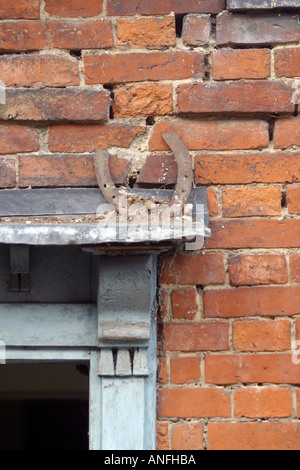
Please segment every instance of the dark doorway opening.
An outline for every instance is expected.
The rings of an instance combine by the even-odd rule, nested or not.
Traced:
[[[0,450],[88,450],[89,446],[88,439],[89,417],[89,387],[88,364],[65,363],[51,364],[40,364],[12,364],[0,366]]]

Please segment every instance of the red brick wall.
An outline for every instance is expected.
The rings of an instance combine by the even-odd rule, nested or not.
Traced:
[[[176,182],[176,165],[161,136],[166,130],[173,129],[181,136],[194,158],[195,184],[208,186],[212,236],[201,252],[170,254],[161,259],[159,328],[158,449],[300,449],[300,366],[292,363],[293,344],[300,339],[300,133],[295,83],[300,77],[300,42],[299,10],[240,12],[239,0],[231,0],[232,13],[226,12],[224,0],[14,0],[0,0],[0,78],[7,86],[7,105],[0,107],[0,188],[96,186],[92,152],[107,147],[111,154],[111,170],[116,183],[155,186],[162,175],[170,186]],[[276,3],[266,0],[269,9]],[[290,1],[280,3],[289,7]]]

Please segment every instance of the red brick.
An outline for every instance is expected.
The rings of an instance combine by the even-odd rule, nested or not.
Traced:
[[[298,42],[300,39],[300,31],[297,17],[290,14],[271,14],[250,15],[244,14],[226,14],[220,15],[217,19],[217,45],[249,45],[253,47],[255,45],[264,45],[283,44],[293,42]]]
[[[14,2],[10,2],[6,0],[0,0],[0,19],[38,19],[40,16],[40,4],[39,0],[15,0]]]
[[[143,15],[165,15],[174,12],[175,14],[194,13],[211,13],[215,14],[221,12],[225,6],[225,0],[202,0],[200,3],[199,0],[185,0],[183,3],[182,0],[164,0],[163,2],[159,0],[108,0],[108,15],[115,16],[133,16],[137,13]]]
[[[181,254],[165,256],[162,269],[161,279],[161,283],[166,284],[198,285],[221,284],[225,282],[225,271],[223,263],[223,254],[193,254]]]
[[[271,68],[270,51],[266,49],[252,49],[246,50],[222,49],[213,52],[212,56],[213,60],[212,64],[213,76],[213,80],[227,80],[250,79],[264,79],[270,77]]]
[[[203,428],[202,424],[198,423],[190,423],[186,424],[177,424],[173,426],[171,439],[172,445],[172,450],[197,450],[195,451],[203,450]]]
[[[293,363],[291,354],[264,354],[256,355],[248,354],[246,355],[215,355],[206,357],[206,382],[221,385],[241,383],[259,383],[288,384],[293,384],[298,385],[300,382],[300,366]]]
[[[196,356],[197,357],[174,357],[170,359],[170,378],[172,383],[180,385],[189,383],[197,381],[200,379],[200,358]]]
[[[295,146],[300,146],[300,118],[290,118],[286,119],[281,119],[277,120],[275,124],[274,135],[274,144],[275,148],[279,148],[284,149]]]
[[[33,130],[29,129],[19,126],[0,126],[0,154],[13,154],[20,153],[35,152],[39,150],[39,137],[37,133]]]
[[[189,150],[232,150],[263,149],[269,145],[268,127],[266,122],[258,120],[248,121],[241,120],[209,121],[187,121],[177,120],[179,121],[161,122],[155,125],[149,146],[150,151],[169,150],[169,148],[162,137],[163,133],[174,131],[179,135]]]
[[[203,83],[179,85],[177,89],[178,107],[179,113],[246,113],[294,113],[294,105],[292,102],[293,89],[291,85],[277,81],[248,81],[244,81],[225,83]]]
[[[190,320],[194,319],[197,312],[197,292],[195,288],[180,288],[182,289],[177,289],[172,292],[172,317],[175,319],[190,319]]]
[[[154,115],[155,116],[172,115],[173,111],[173,91],[171,85],[159,84],[144,84],[140,85],[125,86],[115,91],[114,96],[114,105],[113,103],[114,115],[117,118],[122,118]]]
[[[92,152],[111,147],[121,147],[128,148],[131,144],[135,137],[145,132],[145,128],[141,126],[121,125],[95,125],[81,124],[77,125],[69,124],[62,124],[50,126],[49,137],[49,150],[52,152],[68,152],[73,153],[88,152]]]
[[[300,339],[300,322],[297,318],[296,323],[296,340],[299,341]],[[297,346],[297,358],[298,360],[300,356],[299,353],[299,344],[295,345]]]
[[[297,400],[297,415],[299,419],[300,417],[300,391],[298,391],[296,392]]]
[[[0,157],[0,187],[3,188],[11,188],[15,186],[16,184],[16,162],[14,158],[6,157]]]
[[[168,377],[167,362],[165,358],[163,358],[162,360],[161,358],[160,364],[158,370],[158,382],[161,384],[166,384],[168,381]]]
[[[242,423],[210,423],[208,431],[209,450],[288,450],[300,450],[300,427],[299,423],[285,423],[281,422],[259,423],[246,422]]]
[[[236,417],[241,418],[245,417],[250,418],[283,418],[291,416],[292,412],[292,400],[291,391],[287,388],[253,388],[247,389],[237,389],[235,395],[235,413]]]
[[[157,183],[164,186],[174,184],[177,182],[178,167],[174,157],[169,155],[158,155],[149,155],[146,160],[145,164],[141,170],[137,180],[137,184],[153,184]]]
[[[290,48],[288,49],[283,49],[275,51],[275,72],[278,77],[300,77],[300,49],[296,48]]]
[[[6,86],[27,87],[56,87],[75,86],[80,84],[79,78],[78,61],[75,59],[48,54],[50,55],[23,55],[11,57],[5,56],[0,58],[0,76],[5,77],[5,82]]]
[[[229,326],[227,323],[219,322],[211,322],[207,323],[171,323],[164,326],[164,349],[168,351],[182,351],[186,352],[207,351],[221,351],[229,349]]]
[[[291,349],[290,324],[289,320],[271,321],[253,320],[249,321],[234,322],[233,327],[233,341],[234,349],[238,351],[250,352],[255,351],[269,352],[284,351]]]
[[[218,203],[218,199],[216,191],[214,188],[209,187],[208,189],[207,187],[207,197],[208,201],[209,213],[211,217],[218,215],[219,211]]]
[[[218,389],[207,389],[203,388],[195,389],[187,389],[182,388],[178,389],[160,390],[159,395],[158,417],[165,417],[190,418],[213,417],[223,417],[225,418],[230,416],[231,409],[230,396],[228,392]]]
[[[169,303],[170,296],[169,292],[165,289],[161,287],[160,287],[158,292],[159,298],[159,311],[161,318],[163,318],[167,316],[169,312]]]
[[[190,78],[202,78],[204,75],[204,54],[200,52],[179,51],[177,52],[128,53],[109,55],[105,54],[99,55],[90,55],[84,56],[85,76],[85,80],[87,84],[98,84],[149,81],[172,80],[180,80]]]
[[[203,185],[212,184],[224,184],[228,185],[233,184],[270,183],[291,183],[300,181],[300,161],[299,154],[291,153],[282,153],[267,153],[227,155],[200,155],[195,157],[195,174],[196,182]]]
[[[291,278],[291,282],[293,282],[300,283],[300,253],[293,253],[290,257],[290,264]]]
[[[61,49],[69,49],[73,50],[109,48],[113,46],[113,37],[111,21],[106,19],[100,19],[96,20],[89,20],[78,22],[62,20],[53,20],[48,22],[48,28],[51,35],[52,45],[53,47]]]
[[[20,163],[19,174],[20,186],[25,187],[29,186],[36,187],[50,187],[54,186],[61,187],[84,187],[97,186],[97,180],[95,174],[93,155],[39,155],[33,156],[20,157]],[[116,184],[125,184],[129,170],[130,165],[129,161],[112,156],[110,162],[111,175]]]
[[[300,245],[299,233],[300,235],[300,219],[270,220],[226,220],[211,220],[210,225],[212,232],[212,236],[205,241],[205,248],[282,248],[298,248]]]
[[[170,449],[169,440],[169,424],[164,422],[163,423],[159,422],[158,421],[156,428],[156,441],[157,445],[156,450],[168,450]]]
[[[0,52],[23,52],[39,50],[50,46],[46,34],[46,29],[45,24],[39,21],[19,21],[15,22],[0,22]]]
[[[145,18],[123,19],[117,21],[117,45],[133,48],[162,49],[174,46],[176,45],[175,16],[171,16],[164,18]]]
[[[299,215],[300,213],[300,187],[289,187],[287,191],[288,210],[290,214],[295,214]]]
[[[229,272],[231,285],[235,286],[267,284],[284,284],[288,282],[287,263],[284,255],[246,255],[244,256],[237,256],[229,258]]]
[[[64,17],[89,17],[96,16],[102,13],[103,5],[103,0],[45,0],[45,11],[52,15]]]
[[[228,188],[223,189],[223,216],[227,218],[242,217],[265,216],[281,216],[281,192],[279,187],[273,187],[269,186],[263,187],[258,187]]]
[[[206,317],[223,318],[261,316],[291,316],[300,314],[300,287],[296,286],[290,287],[256,287],[232,289],[210,290],[204,292],[204,309]]]
[[[184,18],[183,25],[182,38],[185,45],[197,47],[209,44],[211,33],[211,19],[210,15],[189,14]]]
[[[24,89],[8,90],[6,94],[6,106],[0,108],[0,119],[5,120],[12,119],[16,120],[47,121],[65,120],[78,121],[92,121],[109,120],[110,93],[106,90],[100,90],[72,88],[65,89],[51,88],[46,89],[41,88],[32,90],[28,89]]]

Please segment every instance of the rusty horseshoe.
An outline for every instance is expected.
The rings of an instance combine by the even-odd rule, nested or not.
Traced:
[[[183,208],[186,203],[188,202],[193,183],[193,167],[192,158],[181,138],[174,132],[172,132],[163,134],[163,138],[174,154],[178,169],[177,181],[172,199],[171,198],[170,206],[176,206],[179,208]],[[95,168],[98,185],[107,201],[110,204],[114,207],[117,212],[119,211],[118,202],[120,194],[111,177],[109,166],[109,154],[107,150],[104,150],[97,153],[94,158]]]

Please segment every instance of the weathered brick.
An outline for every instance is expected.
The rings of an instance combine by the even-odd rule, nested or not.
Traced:
[[[273,113],[294,113],[294,105],[292,101],[293,89],[290,84],[277,81],[245,81],[225,83],[203,83],[179,85],[177,89],[178,109],[180,113]]]
[[[197,312],[197,293],[195,288],[180,288],[182,289],[177,289],[172,292],[172,317],[175,319],[188,319],[193,320]]]
[[[223,216],[227,218],[242,217],[265,216],[277,216],[281,215],[281,192],[279,187],[266,186],[264,187],[260,186],[260,187],[227,188],[223,188]]]
[[[271,68],[270,50],[266,49],[251,49],[247,50],[229,49],[223,49],[212,52],[212,64],[213,80],[227,80],[250,79],[264,79],[270,76]]]
[[[164,259],[161,276],[161,283],[165,284],[200,285],[221,284],[225,282],[225,271],[223,263],[223,254],[193,254],[181,254],[164,256]]]
[[[300,146],[300,118],[289,118],[287,119],[281,119],[277,120],[275,124],[274,135],[274,144],[275,148],[287,149],[287,148],[295,146]]]
[[[158,155],[149,155],[146,160],[145,164],[141,170],[137,180],[137,184],[160,184],[164,186],[168,185],[172,185],[176,183],[177,179],[178,169],[177,164],[174,157],[169,155]]]
[[[133,48],[162,49],[175,46],[176,42],[175,19],[173,15],[165,18],[145,18],[123,19],[118,20],[117,25],[117,45]]]
[[[166,384],[168,380],[168,373],[167,366],[167,362],[165,358],[164,358],[160,360],[160,362],[158,370],[158,382],[161,384]]]
[[[300,77],[300,49],[296,48],[289,48],[287,49],[283,49],[275,51],[275,72],[278,77]]]
[[[300,370],[299,365],[293,364],[292,358],[292,354],[275,354],[265,354],[227,355],[212,355],[206,357],[206,382],[212,384],[223,385],[239,383],[262,383],[285,384],[294,384],[298,385],[300,382]]]
[[[181,388],[177,389],[169,389],[160,390],[159,394],[158,417],[165,417],[191,418],[212,417],[229,417],[231,409],[230,400],[230,396],[228,392],[217,389],[207,389],[203,388],[193,389],[188,389]]]
[[[226,220],[211,220],[210,227],[212,231],[212,236],[204,242],[206,248],[286,248],[298,248],[300,245],[299,235],[300,231],[300,219],[270,220]]]
[[[198,381],[200,378],[201,373],[200,370],[200,357],[195,356],[193,357],[171,357],[170,362],[170,378],[172,383],[180,385]]]
[[[207,196],[209,211],[210,216],[212,217],[218,215],[219,211],[218,203],[218,199],[217,194],[215,189],[211,187],[210,187],[208,188],[207,189]]]
[[[240,184],[263,183],[290,183],[300,181],[300,161],[299,154],[291,153],[284,153],[259,153],[247,155],[243,154],[231,155],[200,155],[195,157],[195,178],[197,183],[202,184]]]
[[[171,323],[164,326],[164,349],[168,351],[182,351],[186,352],[207,351],[221,351],[229,349],[229,324],[222,322],[211,322],[207,323]]]
[[[38,19],[40,16],[40,7],[39,0],[15,0],[14,2],[10,2],[6,0],[0,0],[0,19]]]
[[[115,91],[113,104],[114,116],[118,118],[122,118],[144,116],[149,116],[172,115],[173,109],[173,91],[171,85],[159,84],[143,84],[139,85],[125,86]]]
[[[269,142],[268,127],[266,122],[258,120],[247,120],[203,121],[191,121],[178,120],[169,122],[162,122],[155,125],[149,145],[150,151],[169,150],[169,148],[163,139],[161,134],[174,131],[179,135],[189,150],[217,150],[262,149],[268,146]]]
[[[300,283],[300,253],[293,253],[290,257],[290,264],[291,278],[291,282],[293,282]]]
[[[28,156],[20,157],[19,172],[19,182],[20,186],[25,187],[29,186],[36,187],[84,187],[97,186],[97,180],[95,174],[93,155],[39,155],[35,156]],[[120,159],[113,155],[110,160],[110,169],[112,177],[115,183],[124,185],[129,171],[130,163],[128,160]]]
[[[172,429],[171,440],[171,446],[172,450],[198,450],[196,451],[203,450],[203,425],[200,423],[189,423],[185,424],[178,424],[174,425]]]
[[[145,132],[145,128],[141,126],[121,125],[95,125],[81,124],[77,125],[69,124],[63,124],[50,126],[49,135],[49,150],[52,152],[68,152],[73,153],[88,152],[86,151],[92,152],[111,147],[121,147],[128,148],[131,144],[135,137]]]
[[[243,256],[236,256],[229,258],[229,267],[230,283],[235,286],[266,284],[284,284],[288,282],[287,263],[284,255],[245,255]]]
[[[210,423],[208,431],[209,450],[286,450],[300,450],[300,427],[299,423],[289,422],[291,423],[275,422],[262,423],[246,422],[241,423]]]
[[[52,55],[30,55],[6,56],[0,57],[0,77],[4,77],[6,86],[25,87],[56,87],[75,86],[80,84],[79,78],[78,61],[75,59]]]
[[[20,126],[0,126],[0,154],[13,154],[20,153],[35,152],[39,150],[39,136],[34,130],[25,128]]]
[[[297,415],[299,419],[300,417],[300,391],[298,391],[296,392],[297,402]]]
[[[6,105],[0,108],[0,119],[7,120],[21,120],[42,121],[46,120],[53,121],[59,120],[84,121],[92,121],[109,120],[110,93],[106,90],[96,90],[76,89],[72,88],[66,89],[50,88],[46,89],[40,88],[31,88],[33,89],[13,90],[7,90],[6,97]]]
[[[300,187],[289,187],[287,191],[288,210],[290,214],[295,214],[299,215],[300,213]]]
[[[85,80],[87,84],[98,84],[149,81],[172,80],[178,80],[190,78],[202,78],[204,75],[204,54],[200,52],[179,51],[177,52],[128,53],[109,55],[105,54],[99,55],[90,55],[84,56],[85,76]]]
[[[204,292],[204,311],[205,317],[222,318],[247,317],[260,316],[291,316],[300,314],[300,287],[295,286],[289,287],[250,287],[234,289],[210,290]]]
[[[64,17],[89,17],[96,16],[102,13],[103,5],[103,0],[45,0],[45,11],[52,15]]]
[[[210,15],[188,14],[184,19],[183,23],[182,38],[185,45],[198,47],[199,46],[207,45],[209,43],[211,34],[211,19]]]
[[[234,322],[233,327],[233,341],[234,349],[238,351],[249,352],[255,351],[268,352],[285,351],[290,349],[291,345],[290,328],[290,324],[289,320],[271,321],[254,320],[252,321],[248,321]]]
[[[169,440],[169,424],[164,422],[158,422],[156,428],[156,441],[157,445],[156,449],[159,450],[168,450],[170,449]]]
[[[106,19],[99,19],[97,20],[89,20],[78,22],[62,20],[53,20],[48,22],[48,27],[51,37],[52,46],[61,49],[69,49],[73,50],[109,48],[113,46],[113,37],[111,21]]]
[[[194,13],[210,13],[215,14],[224,10],[225,6],[225,0],[185,0],[184,2],[181,0],[164,0],[163,2],[160,0],[108,0],[108,15],[115,16],[133,16],[137,13],[143,15],[166,15],[174,12],[175,14]]]
[[[226,14],[220,15],[217,19],[217,45],[262,45],[283,44],[293,42],[298,42],[300,39],[300,26],[298,22],[298,17],[294,15],[281,13],[282,14],[271,14],[250,15],[244,14]]]
[[[14,158],[6,157],[0,157],[0,187],[3,188],[10,188],[15,186],[16,184],[17,179],[16,174],[16,162]]]
[[[237,389],[235,395],[235,416],[239,418],[245,417],[250,418],[283,418],[291,416],[292,412],[292,400],[291,391],[287,388],[247,388],[245,389]]]
[[[49,47],[49,43],[46,34],[46,29],[45,24],[39,21],[24,21],[10,22],[0,22],[0,52],[22,52],[35,51]]]

